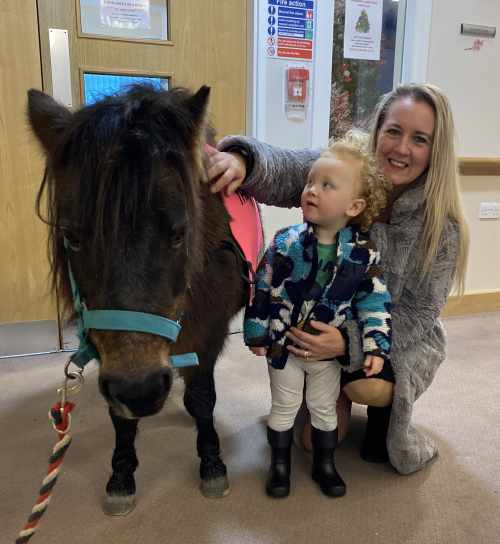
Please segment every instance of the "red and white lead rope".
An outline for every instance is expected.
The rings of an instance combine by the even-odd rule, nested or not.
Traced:
[[[47,508],[51,498],[52,492],[58,477],[65,454],[72,440],[69,430],[71,425],[71,412],[75,406],[74,403],[62,401],[55,404],[49,412],[49,417],[52,421],[54,428],[58,434],[59,440],[55,445],[49,460],[49,466],[47,474],[42,483],[37,500],[25,525],[19,534],[15,542],[17,544],[24,544],[33,536],[38,527],[40,521]]]

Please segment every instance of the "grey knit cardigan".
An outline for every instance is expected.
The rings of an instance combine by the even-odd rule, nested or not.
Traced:
[[[418,246],[423,229],[425,198],[424,191],[425,175],[414,182],[393,204],[389,224],[375,223],[372,228],[371,236],[381,254],[381,262],[388,288],[392,296],[393,343],[391,357],[396,380],[387,444],[391,463],[400,474],[409,474],[419,470],[437,454],[437,447],[433,440],[411,424],[413,404],[430,385],[438,368],[445,358],[445,333],[439,316],[452,286],[459,244],[459,227],[452,221],[446,222],[437,256],[433,263],[430,275],[422,282],[419,275],[423,262],[423,254]],[[291,151],[270,146],[251,138],[232,136],[223,139],[219,144],[219,149],[226,150],[236,147],[245,153],[250,170],[243,186],[244,190],[262,203],[284,207],[297,207],[300,203],[300,196],[312,163],[320,155],[318,150]],[[362,347],[356,322],[348,322],[350,371],[361,368],[363,361]]]

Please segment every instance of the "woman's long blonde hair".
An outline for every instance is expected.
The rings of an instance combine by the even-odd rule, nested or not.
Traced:
[[[469,244],[469,234],[461,202],[458,178],[458,166],[455,151],[455,132],[452,111],[448,100],[439,87],[427,83],[419,84],[402,85],[382,97],[376,109],[370,137],[370,149],[375,153],[380,129],[392,104],[399,99],[410,97],[416,101],[428,104],[435,113],[435,125],[430,159],[425,186],[426,203],[425,208],[423,237],[420,246],[426,249],[422,274],[423,279],[429,274],[440,243],[446,221],[450,219],[458,224],[459,232],[459,246],[454,279],[455,287],[458,294],[463,295]]]

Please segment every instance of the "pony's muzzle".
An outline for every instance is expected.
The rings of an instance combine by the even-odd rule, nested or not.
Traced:
[[[161,410],[170,391],[173,379],[173,371],[169,368],[162,368],[161,370],[148,374],[140,380],[130,380],[103,375],[99,376],[99,385],[101,392],[115,412],[124,417],[131,417],[136,418],[143,417],[155,414]]]

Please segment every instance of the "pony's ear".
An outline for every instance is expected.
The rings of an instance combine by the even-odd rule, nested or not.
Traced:
[[[204,120],[207,107],[208,103],[208,99],[210,91],[210,87],[203,85],[196,93],[186,100],[185,105],[190,112],[192,117],[196,124],[201,125]]]
[[[67,127],[72,115],[69,110],[57,102],[50,96],[36,89],[30,89],[28,92],[28,100],[27,113],[30,124],[36,136],[41,143],[45,151],[49,154],[55,147],[59,137],[63,130]]]

